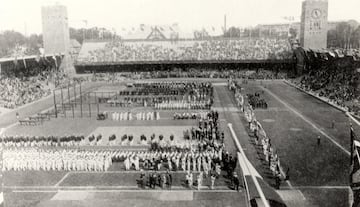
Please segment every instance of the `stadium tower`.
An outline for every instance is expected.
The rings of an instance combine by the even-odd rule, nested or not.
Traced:
[[[43,39],[45,54],[65,54],[64,58],[62,61],[60,68],[61,69],[68,73],[73,73],[74,69],[69,53],[70,49],[70,42],[68,22],[67,9],[65,6],[56,4],[51,6],[42,6],[42,21]]]
[[[323,49],[327,48],[327,29],[328,7],[328,0],[306,0],[302,2],[301,28],[300,26],[300,43],[303,48],[312,49]]]

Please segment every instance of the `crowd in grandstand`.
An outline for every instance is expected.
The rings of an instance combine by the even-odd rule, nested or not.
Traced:
[[[65,73],[57,68],[57,66],[52,57],[45,61],[45,58],[42,58],[42,61],[36,62],[37,61],[29,62],[25,68],[19,68],[13,69],[7,70],[2,74],[0,74],[0,107],[12,109],[16,108],[25,104],[33,102],[47,96],[51,94],[51,91],[57,87],[62,87],[74,82],[74,79],[69,78]]]
[[[10,78],[0,78],[0,106],[7,108],[14,108],[34,101],[46,96],[50,94],[51,92],[49,85],[38,77],[31,77],[22,79],[14,77]]]
[[[109,42],[102,48],[96,48],[92,50],[89,50],[87,54],[80,54],[78,60],[80,62],[116,62],[139,61],[190,61],[213,60],[246,60],[283,59],[287,59],[291,57],[291,49],[287,39],[253,38],[255,39],[239,39],[197,40],[186,40],[178,41],[175,43],[164,41],[129,41]]]
[[[314,93],[320,97],[324,97],[328,99],[339,106],[345,108],[350,111],[359,114],[360,110],[359,103],[360,98],[360,94],[359,83],[360,77],[359,73],[352,63],[352,60],[348,61],[345,59],[341,59],[333,61],[325,62],[325,61],[320,64],[315,68],[309,67],[305,74],[298,78],[293,81],[296,85],[307,91]]]
[[[90,78],[87,80],[93,82],[97,81],[114,82],[120,82],[126,79],[132,79],[136,80],[151,79],[176,78],[204,78],[215,79],[219,78],[226,79],[232,78],[247,79],[262,79],[266,80],[273,79],[286,79],[288,71],[278,70],[273,69],[259,68],[257,70],[243,69],[222,69],[200,68],[190,68],[186,69],[174,68],[169,70],[156,70],[154,69],[146,72],[142,71],[136,72],[102,73],[96,73]]]

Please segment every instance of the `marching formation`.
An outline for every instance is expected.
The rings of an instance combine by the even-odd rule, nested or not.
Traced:
[[[265,99],[260,96],[260,93],[257,92],[253,94],[247,94],[249,104],[254,108],[265,108],[265,110],[268,106],[268,105]]]
[[[129,112],[106,112],[105,110],[104,114],[106,118],[110,117],[112,121],[129,121],[134,120],[134,116],[136,121],[137,120],[158,120],[160,119],[160,115],[159,112],[155,111],[143,112],[135,112],[137,113]],[[136,115],[133,115],[134,114]]]
[[[207,176],[211,170],[219,169],[220,165],[222,161],[223,152],[223,148],[218,149],[212,148],[214,149],[202,152],[189,152],[191,151],[184,152],[170,151],[166,152],[162,151],[142,152],[123,152],[119,153],[114,156],[114,162],[123,162],[124,164],[125,170],[152,170],[159,171],[163,170],[176,171],[203,171]]]
[[[210,109],[213,102],[213,88],[210,82],[188,82],[183,81],[179,82],[160,82],[138,83],[134,83],[134,88],[121,91],[116,95],[105,101],[111,106],[118,106],[123,107],[136,106],[153,107],[158,110],[166,110],[193,109],[197,110],[202,109]]]
[[[210,109],[211,105],[211,101],[209,100],[207,101],[193,101],[189,102],[183,101],[167,101],[160,103],[155,103],[155,109],[160,110],[181,110],[185,109],[202,110]]]
[[[110,166],[112,165],[112,161],[110,151],[95,151],[91,150],[65,149],[50,149],[28,148],[9,148],[3,150],[3,171],[15,171],[38,170],[47,171],[107,171]]]
[[[39,147],[54,146],[52,147],[59,146],[80,146],[85,139],[85,136],[81,135],[76,135],[54,136],[29,136],[19,135],[21,136],[15,135],[17,136],[4,136],[0,137],[0,145],[3,144],[3,146],[8,147]]]
[[[256,144],[261,146],[263,155],[264,155],[269,168],[271,171],[276,181],[277,189],[280,185],[279,181],[280,181],[281,176],[280,168],[281,166],[279,157],[275,151],[274,148],[271,143],[271,140],[267,135],[259,121],[257,121],[254,113],[250,104],[245,112],[245,116],[249,124],[250,131],[252,132],[254,137],[255,137],[255,142]]]
[[[177,112],[175,112],[173,116],[174,120],[185,119],[205,119],[207,117],[208,113],[209,112],[191,112],[193,113],[185,112],[181,113]]]

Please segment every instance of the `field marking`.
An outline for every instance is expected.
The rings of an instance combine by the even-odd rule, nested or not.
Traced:
[[[297,189],[347,189],[345,190],[351,189],[350,186],[295,186],[292,188]],[[285,188],[286,190],[286,187]]]
[[[286,176],[285,172],[284,172],[282,167],[280,166],[279,165],[280,172],[283,177],[287,177]],[[290,189],[294,189],[294,188],[293,186],[289,180],[286,180],[286,182]],[[303,196],[304,196],[302,193],[300,194]]]
[[[19,123],[17,120],[16,122],[7,126],[3,128],[2,129],[0,132],[0,136],[3,134],[9,129],[13,127],[18,125]]]
[[[311,121],[305,117],[299,112],[284,101],[279,98],[278,96],[273,93],[268,89],[263,87],[264,86],[260,86],[262,89],[266,91],[277,100],[294,113],[302,119],[307,123],[313,127],[313,128],[319,132],[328,139],[345,153],[350,156],[350,152],[333,139],[332,137],[318,127]]]
[[[99,189],[121,189],[134,188],[138,188],[138,186],[134,185],[136,186],[3,186],[4,189],[12,189],[16,190],[23,189],[35,189],[33,190],[42,189],[59,189],[57,190],[66,189],[80,189],[89,190],[98,188]]]
[[[55,193],[60,191],[57,190],[15,190],[11,192],[16,193],[35,193],[33,192],[40,193],[49,193],[51,192]]]
[[[356,119],[348,112],[346,112],[346,115],[352,120],[359,126],[360,126],[360,122]]]
[[[149,173],[153,173],[155,172],[160,173],[164,173],[168,172],[166,170],[158,171],[153,170],[141,171],[131,170],[127,171],[123,170],[124,171],[72,171],[67,173],[76,174],[138,174],[145,173],[145,174]],[[186,171],[172,171],[169,173],[174,174],[185,174],[188,172]],[[190,171],[193,173],[198,173],[201,171]]]
[[[71,172],[67,172],[54,186],[58,186],[68,177]]]
[[[286,180],[286,182],[290,189],[294,189],[293,186],[289,180]],[[285,174],[281,166],[280,167],[280,172],[283,177],[285,177]],[[249,138],[249,134],[245,131],[247,130],[240,130],[243,131],[243,135],[248,136]],[[229,97],[232,104],[233,103],[234,105],[234,101],[233,97]],[[245,127],[240,121],[241,126],[245,129]],[[303,192],[300,192],[301,196],[305,198],[305,196],[301,193]],[[244,116],[243,112],[240,116],[241,116],[244,117]],[[235,116],[236,115],[239,115],[237,114],[231,114]],[[238,116],[236,116],[238,117],[240,117]],[[244,148],[243,149],[244,151]]]
[[[90,192],[183,192],[222,192],[238,192],[227,187],[229,186],[216,186],[211,190],[209,186],[205,185],[200,187],[200,190],[197,190],[197,186],[190,189],[186,187],[182,186],[172,186],[171,189],[165,188],[167,189],[161,189],[158,187],[155,189],[142,189],[137,186],[80,186],[56,187],[52,186],[18,186],[11,191],[14,192],[22,193],[35,192],[62,192],[60,191],[75,192],[83,191]],[[241,189],[239,192],[243,192]]]

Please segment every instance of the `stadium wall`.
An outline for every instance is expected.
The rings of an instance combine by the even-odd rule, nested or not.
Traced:
[[[295,65],[296,63],[292,60],[272,60],[268,61],[258,60],[250,60],[248,61],[196,61],[188,62],[184,61],[174,62],[138,62],[116,63],[88,63],[90,64],[83,63],[79,64],[75,64],[76,73],[82,74],[83,73],[92,73],[115,72],[141,72],[161,70],[170,70],[176,68],[185,70],[190,69],[222,70],[226,70],[257,69],[262,68],[277,71],[286,71],[290,72],[294,71]]]

